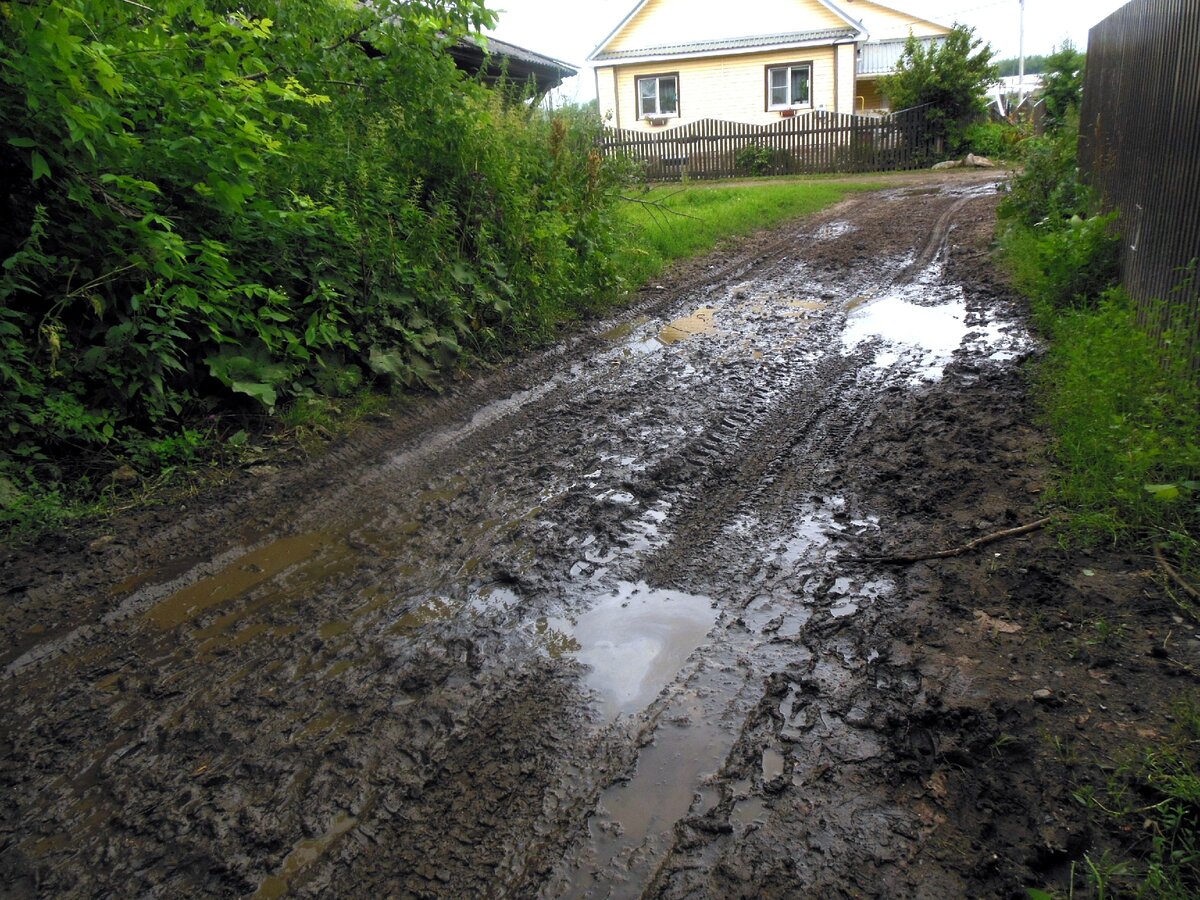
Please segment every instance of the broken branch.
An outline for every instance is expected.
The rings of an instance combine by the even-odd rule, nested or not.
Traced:
[[[992,533],[975,539],[959,547],[947,550],[921,554],[868,557],[858,557],[859,561],[895,564],[906,564],[929,560],[957,557],[983,546],[1011,537],[1022,535],[1041,529],[1054,520],[1055,516],[1049,516],[1028,524]]]
[[[622,196],[619,198],[628,202],[640,204],[661,212],[689,219],[698,219],[699,217],[684,213],[666,206],[660,201],[653,201],[630,197]]]

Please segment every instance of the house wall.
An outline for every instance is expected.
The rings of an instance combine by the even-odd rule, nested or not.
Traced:
[[[846,22],[818,0],[756,0],[752,3],[734,4],[696,3],[692,0],[651,0],[604,47],[609,51],[632,50],[719,38],[734,38],[846,27]]]
[[[813,109],[839,110],[838,93],[847,113],[853,104],[855,46],[851,44],[842,54],[842,65],[838,67],[839,84],[835,84],[835,48],[831,46],[804,48],[770,52],[597,68],[597,81],[600,112],[607,126],[648,131],[657,131],[708,118],[755,124],[768,124],[780,120],[779,111],[766,111],[766,66],[812,61],[812,87]],[[636,78],[641,75],[666,74],[678,72],[680,117],[668,119],[666,126],[651,126],[637,116]]]
[[[856,110],[877,111],[885,109],[889,106],[879,89],[879,82],[875,79],[859,79],[857,83],[857,96],[862,99],[857,102]]]
[[[830,108],[839,113],[847,114],[855,112],[856,59],[856,43],[838,45],[835,50],[836,54],[836,77],[837,91],[834,105]]]
[[[910,33],[918,37],[946,34],[950,29],[946,27],[898,10],[893,9],[865,0],[839,0],[839,7],[849,16],[861,22],[867,28],[871,41],[907,38]]]

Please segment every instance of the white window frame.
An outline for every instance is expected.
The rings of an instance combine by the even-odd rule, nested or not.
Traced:
[[[813,77],[813,61],[804,61],[793,63],[765,66],[765,76],[766,110],[771,111],[794,109],[813,109],[813,96],[814,92]],[[792,96],[793,70],[807,70],[807,80],[808,96],[806,100],[797,100]],[[786,72],[785,85],[788,97],[788,102],[783,104],[773,103],[772,98],[773,88],[772,77],[774,72]]]
[[[680,80],[678,71],[677,72],[641,75],[635,77],[635,100],[638,119],[655,119],[678,118],[680,114]],[[673,80],[675,84],[675,110],[668,112],[661,111],[661,83],[666,80]],[[654,96],[655,112],[644,112],[642,104],[642,86],[643,82],[654,82]]]

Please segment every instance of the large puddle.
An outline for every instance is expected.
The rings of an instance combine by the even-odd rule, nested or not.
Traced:
[[[968,313],[964,299],[956,299],[937,305],[920,305],[901,296],[886,296],[874,300],[859,298],[851,305],[842,339],[844,348],[848,351],[875,338],[883,342],[875,357],[875,366],[890,367],[902,361],[911,366],[913,381],[938,381],[958,349],[969,342],[992,359],[1011,359],[1020,347],[1021,339],[1008,334],[1002,322],[982,325],[967,324]]]
[[[611,720],[620,715],[637,713],[650,704],[665,685],[672,681],[692,652],[700,645],[718,615],[709,598],[670,590],[653,590],[644,583],[622,583],[609,595],[601,598],[589,611],[574,619],[548,619],[547,630],[565,638],[554,643],[588,667],[585,683],[595,692],[606,718]]]

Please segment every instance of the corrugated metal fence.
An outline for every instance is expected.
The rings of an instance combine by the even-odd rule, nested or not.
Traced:
[[[1098,190],[1105,208],[1119,210],[1123,238],[1122,281],[1142,306],[1144,322],[1159,331],[1165,322],[1154,300],[1167,300],[1174,323],[1191,327],[1195,361],[1200,364],[1200,277],[1189,280],[1184,270],[1200,256],[1200,2],[1196,0],[1133,0],[1090,30],[1080,130],[1080,164],[1083,177]]]
[[[606,155],[627,155],[642,165],[647,180],[670,181],[684,178],[711,179],[752,175],[801,174],[894,170],[926,167],[935,157],[935,142],[922,109],[884,117],[871,117],[816,111],[762,126],[709,119],[662,131],[606,130],[600,146]]]

